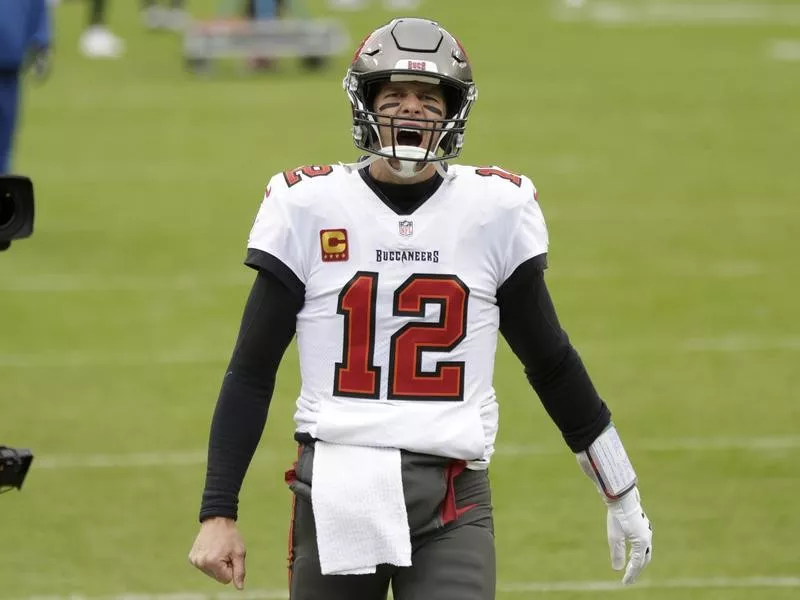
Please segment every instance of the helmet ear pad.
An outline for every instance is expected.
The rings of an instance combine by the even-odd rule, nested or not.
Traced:
[[[362,92],[360,95],[364,104],[364,110],[371,113],[377,112],[374,105],[377,96],[382,84],[388,80],[388,78],[381,78],[363,82]],[[377,122],[372,126],[362,122],[358,127],[360,127],[363,140],[367,146],[380,145],[376,130]],[[361,116],[366,116],[362,112]]]
[[[367,82],[364,85],[364,92],[363,94],[366,110],[376,113],[375,100],[382,84],[389,80],[387,79],[380,79]]]
[[[440,84],[445,101],[446,115],[446,119],[453,119],[461,108],[465,93],[455,86],[442,81]]]
[[[464,89],[460,88],[445,81],[440,82],[445,101],[446,114],[445,119],[453,119],[464,110],[467,93]],[[459,139],[463,139],[463,128],[462,132],[457,134],[452,132],[444,133],[440,142],[440,146],[445,152],[450,153],[455,150]]]

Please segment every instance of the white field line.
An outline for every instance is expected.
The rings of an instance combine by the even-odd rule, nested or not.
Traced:
[[[183,466],[205,464],[207,457],[207,451],[198,450],[198,451],[137,453],[121,454],[59,455],[46,456],[41,458],[35,457],[31,468],[38,470],[42,469],[97,468],[129,468]]]
[[[620,592],[647,589],[754,589],[777,588],[800,588],[800,576],[762,577],[727,577],[645,580],[639,581],[633,586],[623,586],[619,583],[611,581],[502,582],[497,584],[497,591],[504,594],[521,594],[593,592]],[[77,593],[62,595],[35,595],[15,598],[11,600],[276,600],[288,598],[288,592],[284,589],[277,588],[210,593],[184,591],[165,593],[147,594],[127,593],[114,595],[90,596]]]
[[[230,359],[230,355],[216,354],[201,354],[183,351],[161,354],[156,353],[150,354],[122,355],[100,354],[75,352],[52,354],[22,354],[0,355],[0,368],[77,368],[165,366],[217,364],[225,363]]]
[[[791,40],[787,39],[777,39],[770,42],[768,48],[768,55],[773,60],[781,62],[800,62],[800,39]]]
[[[610,223],[618,228],[621,224],[636,223],[683,224],[689,221],[695,222],[710,221],[717,225],[722,221],[744,222],[778,220],[782,222],[800,217],[800,211],[796,205],[759,205],[758,210],[749,205],[734,204],[728,207],[726,212],[695,207],[689,212],[674,211],[666,212],[655,207],[649,207],[635,209],[630,207],[609,209],[603,211],[591,210],[585,207],[569,209],[571,197],[559,197],[558,202],[544,202],[543,208],[548,222],[581,223]],[[135,240],[137,235],[144,233],[173,233],[181,236],[185,230],[178,225],[173,226],[147,224],[134,231],[110,224],[95,227],[58,222],[46,224],[37,230],[38,235],[100,238],[104,240],[110,237],[118,239],[126,235]],[[566,157],[550,169],[553,171],[573,173],[580,170],[582,158]],[[660,113],[648,115],[651,122],[655,122],[659,126],[665,127]],[[530,173],[535,178],[537,173]]]
[[[631,450],[640,453],[669,453],[687,451],[695,452],[706,451],[725,451],[738,450],[761,451],[786,450],[800,448],[800,435],[788,435],[784,436],[772,436],[745,438],[724,437],[714,438],[682,438],[655,440],[628,444]],[[565,448],[540,445],[498,445],[495,455],[501,458],[511,456],[554,455],[563,453]]]
[[[795,351],[800,350],[800,336],[725,336],[721,337],[695,338],[683,341],[680,345],[680,350],[687,353],[739,353],[781,351]]]
[[[38,470],[48,469],[93,468],[131,468],[185,466],[205,464],[207,454],[205,450],[194,451],[117,454],[55,455],[35,457],[32,468]],[[682,438],[655,440],[628,444],[629,450],[639,453],[647,452],[658,453],[746,450],[753,451],[766,451],[796,449],[800,447],[800,435],[787,435],[783,436],[767,436],[747,438],[722,437],[716,438]],[[501,459],[506,457],[562,454],[567,451],[564,446],[530,445],[501,445],[497,447],[495,457]],[[256,454],[255,461],[276,460],[286,460],[290,458],[263,451]]]
[[[632,0],[628,2],[605,0],[565,0],[556,6],[554,13],[554,19],[564,21],[586,21],[612,25],[639,24],[704,24],[737,25],[765,24],[786,25],[800,24],[800,6],[785,4],[771,4],[767,2],[739,2],[735,1],[713,3],[691,2],[665,2],[641,0]]]
[[[149,293],[157,291],[191,291],[224,288],[246,288],[252,285],[256,273],[247,272],[243,275],[214,275],[202,276],[182,274],[173,276],[129,276],[125,277],[96,275],[43,274],[11,276],[0,282],[0,292],[25,293],[29,292],[56,293],[121,292]],[[764,276],[774,272],[757,262],[743,260],[705,264],[680,268],[655,266],[646,273],[635,275],[665,277],[681,279],[738,279]],[[603,279],[619,277],[630,277],[636,271],[610,268],[603,266],[595,268],[587,267],[578,269],[554,268],[548,274],[548,279]]]
[[[742,354],[766,352],[800,352],[800,335],[772,336],[740,335],[668,340],[658,338],[625,341],[585,340],[576,343],[577,349],[584,352],[627,353],[638,353],[645,352],[671,355],[700,354]],[[22,369],[59,368],[121,368],[151,366],[210,365],[223,365],[231,358],[227,350],[216,353],[198,353],[191,351],[180,351],[145,354],[115,354],[96,352],[64,352],[48,354],[0,354],[0,368]]]
[[[637,582],[634,586],[624,586],[620,583],[611,581],[559,582],[541,582],[499,583],[497,587],[498,591],[504,593],[542,593],[565,592],[581,592],[632,591],[638,589],[702,589],[747,588],[793,588],[800,587],[800,577],[789,576],[787,577],[748,577],[740,578],[722,577],[708,578],[655,580],[651,581],[646,580]]]
[[[251,286],[255,276],[255,272],[237,276],[229,275],[202,276],[181,274],[172,276],[121,276],[51,274],[42,274],[15,276],[9,277],[0,283],[0,292],[98,292],[102,291],[121,292],[190,291],[206,289]]]

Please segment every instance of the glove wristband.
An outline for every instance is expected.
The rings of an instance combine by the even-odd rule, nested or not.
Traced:
[[[578,453],[576,457],[582,469],[594,482],[601,494],[609,501],[616,501],[636,486],[637,479],[636,474],[624,448],[616,428],[612,424],[601,433],[586,450]]]

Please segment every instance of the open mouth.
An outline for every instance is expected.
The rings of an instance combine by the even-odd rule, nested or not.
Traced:
[[[397,132],[396,137],[397,145],[410,146],[414,146],[418,147],[422,145],[423,137],[422,133],[417,130],[401,129]]]

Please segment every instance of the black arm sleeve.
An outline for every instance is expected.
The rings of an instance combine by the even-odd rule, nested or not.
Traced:
[[[611,421],[610,412],[596,391],[580,358],[558,321],[553,303],[545,283],[541,257],[535,257],[522,264],[498,290],[497,299],[500,315],[500,330],[514,353],[523,364],[526,376],[551,418],[559,428],[568,446],[575,453],[585,450]]]
[[[206,478],[199,517],[201,521],[214,515],[237,519],[238,495],[246,472],[263,432],[274,387],[276,374],[283,355],[295,332],[296,316],[303,304],[302,300],[273,273],[261,270],[257,276],[246,304],[237,341],[223,381],[211,425]]]

